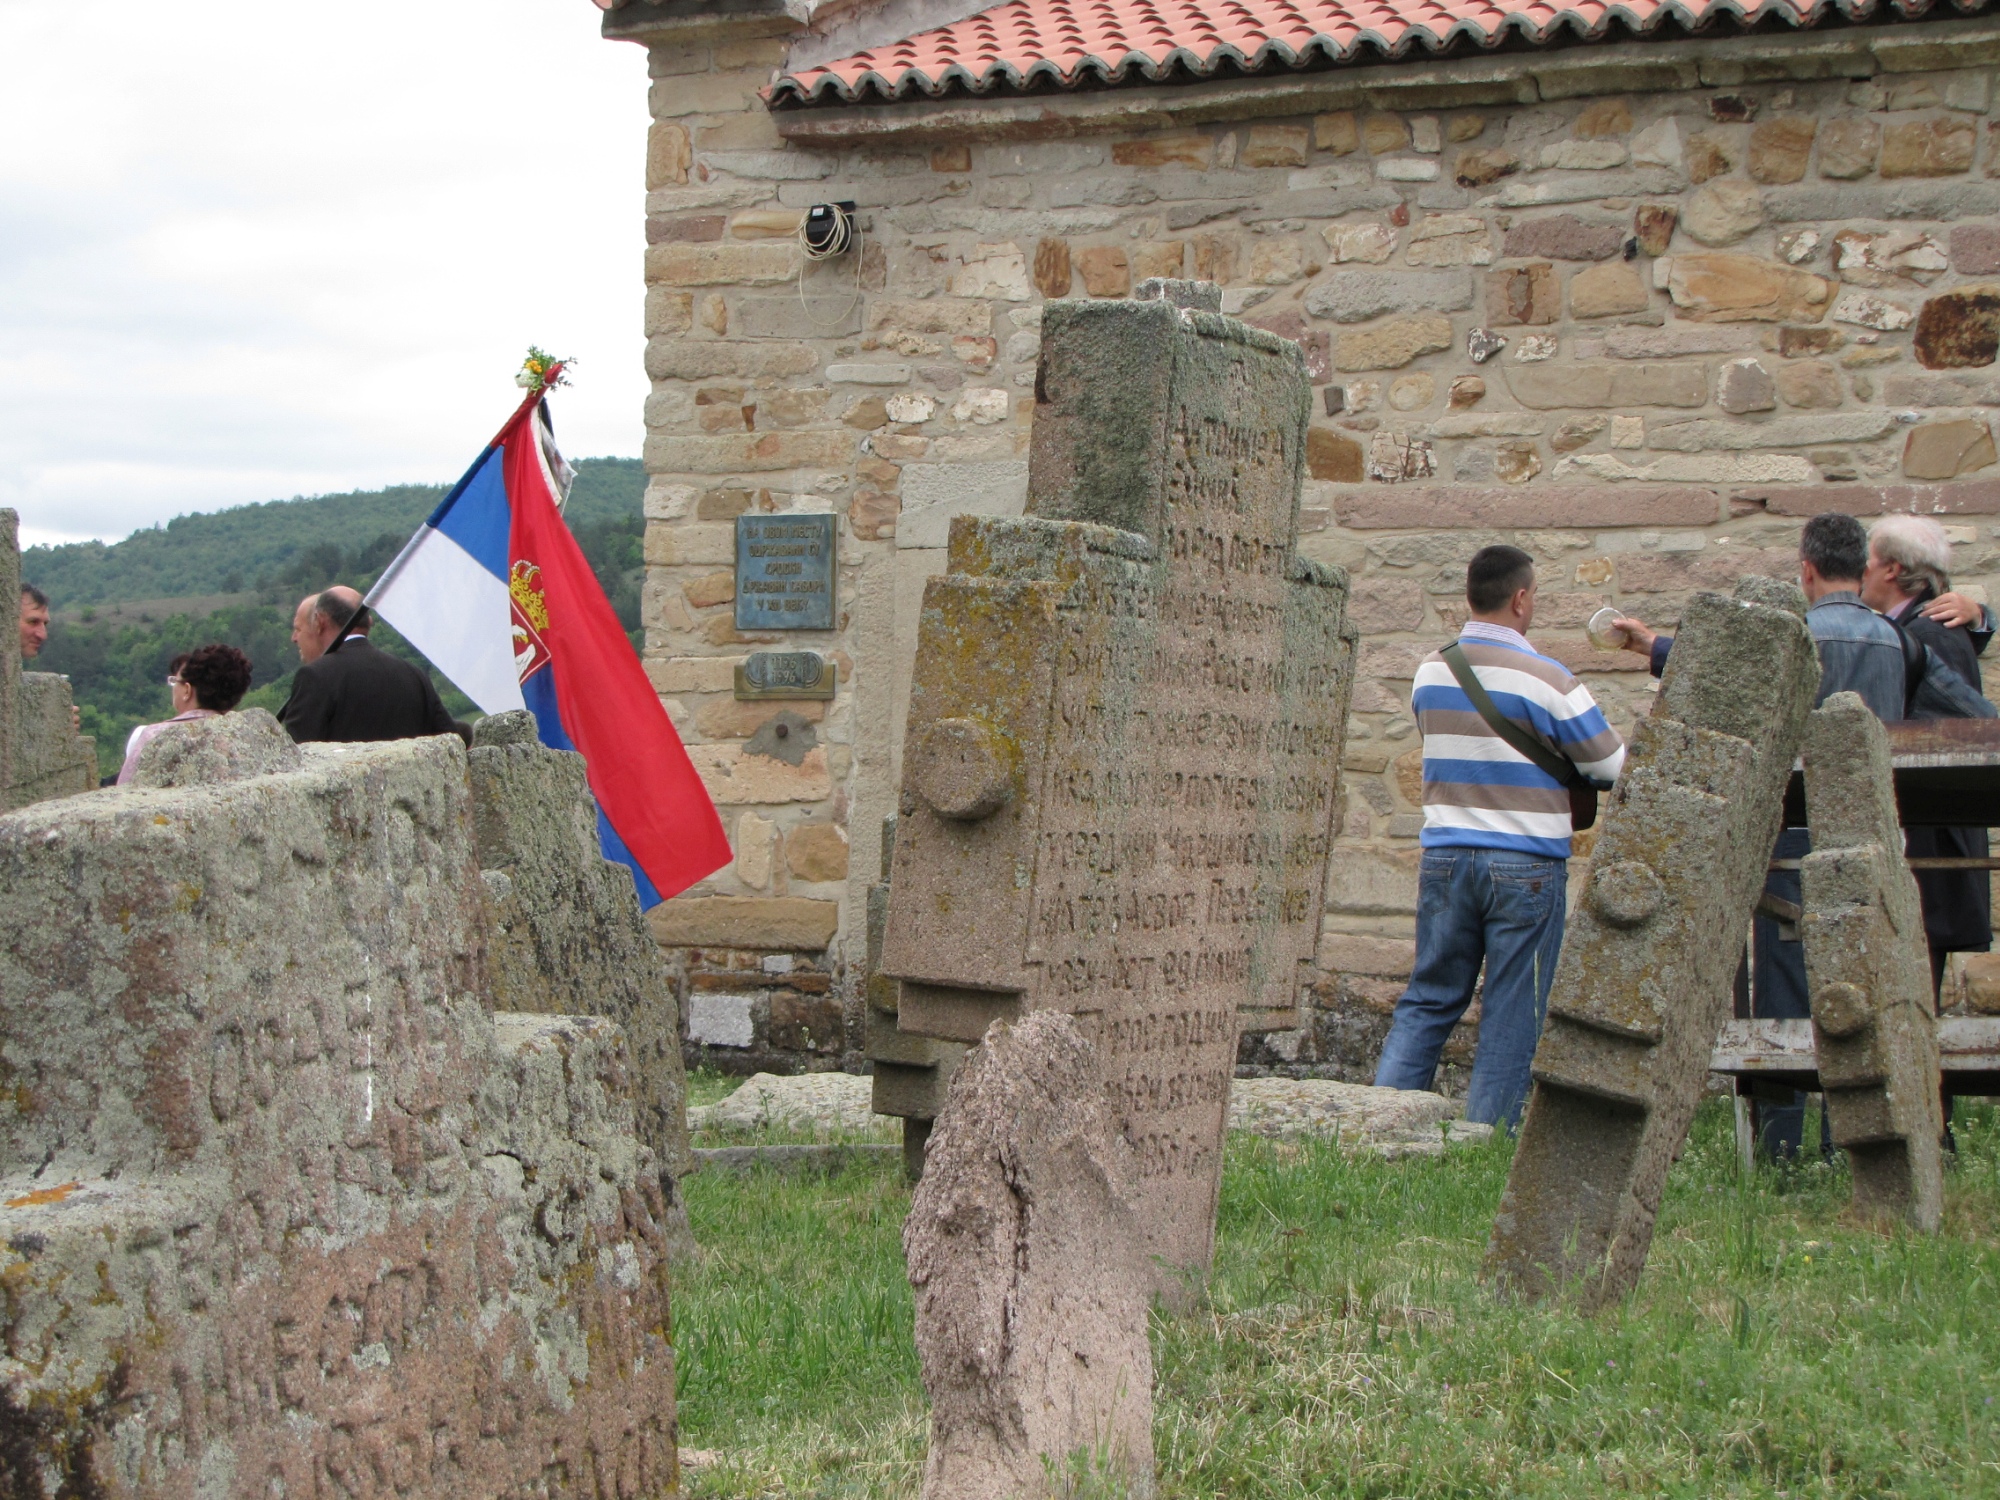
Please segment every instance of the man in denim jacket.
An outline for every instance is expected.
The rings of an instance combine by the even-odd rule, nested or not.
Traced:
[[[1811,605],[1805,620],[1816,641],[1822,672],[1815,707],[1837,692],[1855,691],[1884,722],[1904,718],[1905,662],[1897,629],[1863,602],[1860,591],[1869,556],[1867,530],[1851,515],[1831,511],[1814,517],[1806,524],[1800,540],[1799,581]],[[1755,974],[1752,1015],[1759,1018],[1804,1019],[1810,1015],[1803,949],[1796,936],[1781,939],[1779,923],[1760,912],[1754,922]],[[1793,1103],[1761,1105],[1758,1144],[1771,1155],[1797,1155],[1803,1138],[1803,1095],[1793,1090]],[[1648,655],[1653,676],[1663,671],[1673,639],[1655,634],[1634,618],[1616,622],[1626,631],[1626,648]],[[1765,890],[1796,905],[1802,901],[1799,873],[1796,869],[1769,872]],[[1788,828],[1781,833],[1772,858],[1798,861],[1810,848],[1808,829]]]

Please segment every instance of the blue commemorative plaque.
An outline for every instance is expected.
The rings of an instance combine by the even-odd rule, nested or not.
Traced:
[[[831,630],[834,624],[834,562],[836,517],[830,514],[794,514],[790,515],[742,515],[736,519],[736,580],[735,625],[738,630]]]

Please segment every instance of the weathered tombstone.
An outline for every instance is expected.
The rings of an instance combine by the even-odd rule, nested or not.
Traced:
[[[921,1178],[926,1145],[937,1116],[942,1109],[951,1077],[966,1045],[907,1032],[899,1027],[899,984],[882,972],[882,954],[890,892],[890,875],[896,819],[892,816],[883,821],[882,879],[868,890],[866,913],[866,965],[862,989],[865,1007],[864,1052],[871,1066],[872,1113],[903,1119],[904,1169],[911,1183]]]
[[[16,642],[10,637],[0,649],[0,811],[91,790],[99,781],[94,740],[77,733],[72,724],[73,701],[67,680],[57,674],[24,671]],[[0,508],[0,596],[10,611],[18,605],[21,585],[17,512]]]
[[[1140,1217],[1168,1271],[1205,1269],[1210,1259],[1226,1105],[1241,1025],[1292,1028],[1318,936],[1354,653],[1343,576],[1294,552],[1309,391],[1298,346],[1200,308],[1153,302],[1053,302],[1044,315],[1026,518],[954,520],[946,575],[928,582],[920,621],[882,970],[900,984],[900,1029],[970,1043],[994,1020],[1046,1008],[1074,1013],[1096,1049],[1111,1116],[1140,1159]],[[1174,295],[1213,306],[1215,288],[1177,283]]]
[[[1804,596],[1787,585],[1776,607],[1770,585],[1759,581],[1732,599],[1701,592],[1688,605],[1652,714],[1636,726],[1619,786],[1607,800],[1587,888],[1569,918],[1518,1146],[1487,1257],[1488,1269],[1511,1289],[1533,1297],[1573,1285],[1586,1304],[1614,1300],[1632,1288],[1645,1262],[1667,1172],[1699,1104],[1715,1039],[1729,1010],[1742,933],[1762,883],[1782,814],[1782,798],[1820,676],[1814,643],[1803,622]]]
[[[235,780],[109,791],[0,816],[0,1274],[0,1427],[7,1494],[126,1497],[655,1495],[677,1484],[673,1375],[657,1169],[632,1130],[629,1067],[617,1028],[593,1017],[492,1016],[479,997],[485,954],[463,748],[448,738],[303,750],[293,771],[242,775],[262,752],[252,743],[218,755]],[[256,719],[230,714],[195,736],[260,735]]]
[[[603,1015],[623,1031],[634,1076],[639,1137],[654,1151],[666,1196],[669,1228],[678,1250],[693,1247],[677,1182],[693,1168],[686,1121],[686,1086],[676,999],[671,976],[643,917],[629,870],[602,857],[596,809],[581,756],[541,745],[532,715],[519,710],[479,720],[468,759],[475,850],[484,885],[490,924],[486,990],[497,1011]]]
[[[1836,694],[1810,717],[1804,753],[1807,812],[1814,847],[1801,863],[1804,917],[1801,921],[1818,1067],[1834,1143],[1850,1155],[1855,1204],[1864,1210],[1896,1213],[1925,1231],[1936,1229],[1941,1211],[1942,1167],[1939,1062],[1926,941],[1919,891],[1904,856],[1886,732],[1857,694]]]
[[[933,1420],[923,1484],[924,1500],[999,1500],[1067,1492],[1060,1481],[1083,1470],[1106,1483],[1105,1492],[1141,1497],[1152,1493],[1152,1370],[1147,1330],[1151,1280],[1144,1265],[1144,1239],[1130,1207],[1135,1163],[1097,1095],[1098,1062],[1071,1017],[1043,1010],[1015,1024],[997,1022],[956,1070],[904,1228],[905,1256],[916,1300],[914,1329]]]

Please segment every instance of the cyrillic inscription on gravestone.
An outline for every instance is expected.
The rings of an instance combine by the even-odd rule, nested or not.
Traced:
[[[832,629],[834,622],[834,517],[828,513],[797,515],[743,515],[736,519],[736,581],[735,622],[737,629]]]
[[[952,526],[947,574],[928,583],[920,621],[883,969],[901,982],[901,1030],[977,1042],[992,1018],[1045,1007],[1075,1013],[1098,1053],[1109,1112],[1136,1153],[1152,1247],[1170,1266],[1200,1268],[1209,1261],[1225,1112],[1240,1024],[1290,1027],[1317,942],[1355,643],[1344,622],[1346,577],[1294,554],[1309,388],[1297,346],[1218,315],[1155,302],[1053,303],[1045,313],[1026,518],[959,518]]]

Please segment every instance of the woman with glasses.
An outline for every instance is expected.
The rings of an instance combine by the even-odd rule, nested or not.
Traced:
[[[175,712],[172,720],[135,727],[128,741],[127,753],[116,780],[120,786],[130,783],[142,752],[169,724],[216,717],[235,708],[251,685],[252,670],[250,661],[240,650],[224,644],[211,644],[174,657],[166,678]]]

